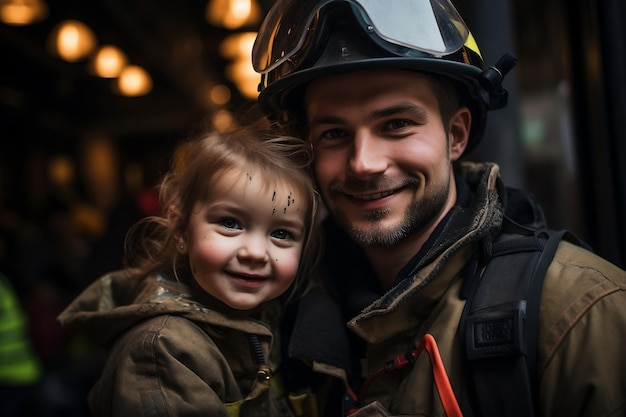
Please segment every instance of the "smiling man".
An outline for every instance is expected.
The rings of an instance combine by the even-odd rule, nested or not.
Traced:
[[[400,268],[409,261],[456,201],[456,187],[451,163],[460,157],[467,143],[470,119],[468,108],[459,109],[450,120],[450,131],[444,130],[434,86],[426,76],[403,70],[384,69],[380,70],[364,70],[353,73],[326,77],[312,82],[305,98],[310,140],[316,152],[315,175],[322,195],[331,215],[365,251],[377,270],[377,274],[386,289],[390,288]],[[387,265],[390,253],[394,253],[392,265]]]
[[[478,164],[460,160],[482,140],[488,111],[506,106],[507,93],[501,84],[516,59],[506,54],[495,66],[486,68],[470,31],[449,1],[389,0],[277,0],[260,28],[252,53],[254,67],[261,75],[259,106],[272,122],[309,140],[315,152],[314,175],[329,216],[324,225],[327,236],[323,270],[329,299],[303,300],[294,332],[302,337],[298,345],[307,347],[306,361],[316,371],[339,377],[346,384],[342,411],[337,405],[333,415],[370,416],[459,416],[606,416],[626,413],[626,359],[618,347],[626,336],[626,273],[573,241],[561,240],[546,272],[539,277],[540,298],[514,298],[516,316],[472,328],[471,335],[493,353],[501,347],[492,343],[514,332],[507,320],[516,320],[523,341],[534,339],[530,317],[538,315],[536,341],[530,347],[504,355],[487,355],[476,365],[499,375],[484,387],[470,376],[471,344],[465,333],[466,300],[470,288],[485,275],[499,278],[479,290],[495,299],[517,286],[512,277],[519,274],[525,287],[532,278],[533,265],[520,264],[513,255],[508,263],[498,259],[505,244],[529,238],[538,252],[545,244],[544,234],[548,234],[541,208],[529,194],[506,188],[499,178],[499,167],[491,162]],[[513,385],[520,373],[502,364],[510,359],[528,371],[522,385]],[[334,320],[347,324],[345,336],[332,333]]]

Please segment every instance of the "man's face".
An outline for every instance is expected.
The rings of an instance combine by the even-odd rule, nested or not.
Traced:
[[[325,77],[313,82],[308,86],[305,98],[306,114],[310,140],[315,150],[315,175],[324,201],[330,213],[358,244],[364,247],[392,247],[409,236],[431,231],[456,200],[452,174],[452,161],[459,158],[465,146],[466,138],[461,137],[469,130],[470,116],[466,110],[456,114],[448,127],[444,128],[437,99],[431,84],[426,76],[414,72],[389,69],[377,69]]]

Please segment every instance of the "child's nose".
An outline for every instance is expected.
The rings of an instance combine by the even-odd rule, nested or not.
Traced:
[[[256,235],[252,235],[247,237],[238,252],[238,256],[241,260],[245,260],[257,262],[266,262],[269,258],[267,247],[268,243],[266,238],[263,236]]]

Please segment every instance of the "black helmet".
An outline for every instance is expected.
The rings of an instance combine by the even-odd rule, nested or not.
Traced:
[[[485,69],[479,49],[471,33],[449,0],[277,0],[262,23],[252,51],[252,60],[255,71],[261,74],[258,102],[260,109],[272,120],[287,124],[302,111],[302,90],[309,82],[320,77],[371,68],[394,68],[412,70],[445,76],[457,83],[463,103],[472,111],[473,121],[466,153],[480,141],[484,130],[487,110],[500,108],[506,106],[507,92],[502,87],[503,76],[515,65],[515,58],[507,53],[495,66]]]

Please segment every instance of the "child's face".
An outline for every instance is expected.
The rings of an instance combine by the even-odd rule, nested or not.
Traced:
[[[305,237],[307,208],[305,198],[296,189],[284,184],[267,187],[258,173],[251,175],[237,171],[222,173],[212,188],[209,200],[197,202],[192,210],[187,237],[188,254],[192,274],[199,285],[211,295],[233,308],[241,310],[251,309],[284,293],[293,281],[297,272]]]

